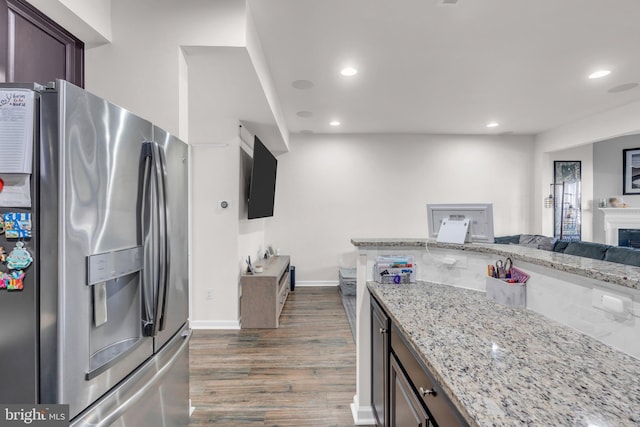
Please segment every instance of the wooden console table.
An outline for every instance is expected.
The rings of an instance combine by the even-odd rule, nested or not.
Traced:
[[[276,256],[261,262],[264,269],[262,273],[248,274],[243,274],[240,281],[241,287],[241,328],[278,328],[280,315],[288,295],[290,287],[290,256]]]

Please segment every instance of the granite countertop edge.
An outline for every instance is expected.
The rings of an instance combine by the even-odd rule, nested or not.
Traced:
[[[517,245],[492,244],[488,243],[475,243],[461,244],[441,243],[431,239],[419,238],[352,238],[351,243],[359,249],[431,248],[457,250],[497,255],[503,257],[509,256],[515,261],[521,261],[593,279],[634,289],[640,289],[640,267],[632,266],[549,251]]]

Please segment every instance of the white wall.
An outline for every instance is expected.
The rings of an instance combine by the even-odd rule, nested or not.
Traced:
[[[192,203],[192,295],[191,324],[193,328],[226,329],[238,328],[241,314],[239,304],[240,293],[239,284],[241,271],[246,269],[245,261],[249,255],[254,262],[264,251],[265,224],[269,219],[247,220],[247,195],[244,185],[247,172],[243,165],[247,155],[241,147],[242,142],[238,136],[222,143],[214,144],[195,144],[191,146],[191,175],[198,178],[192,183],[194,196]],[[228,208],[221,207],[221,201],[228,201]]]
[[[594,179],[593,196],[595,201],[602,199],[608,199],[613,196],[622,196],[628,205],[634,207],[640,207],[640,195],[622,195],[623,191],[622,180],[623,162],[622,153],[623,149],[636,148],[640,148],[640,135],[635,134],[615,138],[608,140],[598,142],[593,145],[594,173]],[[604,218],[604,214],[595,208],[593,226],[593,241],[605,243]]]
[[[276,125],[279,135],[283,140],[281,151],[289,151],[289,131],[286,125],[285,118],[276,92],[274,83],[271,77],[268,65],[268,60],[264,54],[260,40],[255,27],[251,10],[247,3],[247,31],[246,35],[247,39],[247,50],[254,66],[266,99],[268,103]]]
[[[218,203],[224,194],[236,194],[240,165],[238,158],[239,152],[239,138],[235,138],[223,146],[200,144],[191,146],[191,174],[199,179],[194,180],[192,192],[199,196],[192,199],[192,265],[192,303],[191,322],[193,327],[236,327],[239,314],[238,305],[238,278],[237,237],[239,232],[238,221],[238,204],[233,202],[227,209],[222,209]],[[220,179],[226,175],[230,179]]]
[[[86,50],[86,88],[91,91],[152,121],[173,134],[183,137],[180,131],[186,128],[179,123],[181,117],[179,109],[184,102],[179,93],[181,88],[179,72],[183,70],[181,46],[245,46],[246,20],[245,2],[240,0],[179,0],[112,0],[111,8],[112,18],[112,43]]]
[[[351,237],[427,237],[426,203],[492,202],[494,206],[494,223],[496,236],[530,232],[530,214],[533,138],[516,136],[416,135],[296,135],[291,138],[291,151],[278,157],[278,169],[275,214],[267,225],[265,241],[292,257],[298,282],[336,282],[338,260],[355,252],[350,242]]]
[[[58,0],[71,10],[80,18],[86,22],[90,22],[95,29],[107,39],[111,40],[112,35],[111,30],[111,6],[112,0]],[[51,0],[46,0],[50,3],[51,3]]]

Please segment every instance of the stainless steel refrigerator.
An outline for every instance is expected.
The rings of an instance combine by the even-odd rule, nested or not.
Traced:
[[[0,274],[14,285],[0,290],[0,403],[68,404],[71,425],[162,426],[187,425],[189,413],[189,389],[188,346],[191,333],[188,323],[188,153],[186,144],[149,122],[61,79],[49,85],[0,84],[0,151],[20,151],[12,145],[15,139],[32,140],[32,153],[18,173],[0,161],[0,213],[5,233],[1,235]],[[15,109],[22,106],[32,110],[31,130],[16,136],[13,129],[22,119],[2,109],[13,102],[12,94],[28,94],[25,106],[16,101]],[[22,274],[19,284],[10,278]]]

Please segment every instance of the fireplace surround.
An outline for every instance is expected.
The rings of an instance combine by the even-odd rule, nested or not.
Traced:
[[[599,210],[603,212],[604,216],[605,244],[614,246],[618,246],[620,237],[619,234],[620,230],[632,230],[640,232],[640,208],[599,208]]]

